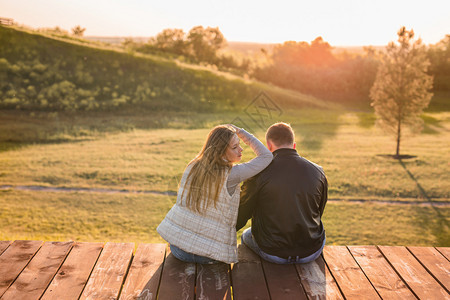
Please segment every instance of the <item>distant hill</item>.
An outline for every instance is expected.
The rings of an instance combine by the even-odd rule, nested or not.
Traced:
[[[333,52],[336,53],[348,52],[350,53],[363,54],[364,52],[364,48],[369,47],[370,47],[378,51],[380,51],[384,50],[386,46],[333,46]]]
[[[119,45],[127,39],[131,39],[136,42],[142,43],[146,43],[151,38],[149,37],[120,37],[100,36],[85,36],[84,38],[91,41],[96,41],[113,45]]]
[[[53,38],[36,33],[17,30],[13,28],[0,26],[0,108],[5,109],[38,110],[53,111],[114,110],[133,109],[157,111],[207,111],[240,109],[260,93],[264,91],[284,107],[296,107],[313,106],[328,107],[327,102],[292,91],[261,83],[251,81],[226,73],[218,72],[201,66],[184,64],[168,59],[97,47],[69,37],[65,40]]]
[[[269,52],[273,50],[273,48],[278,44],[262,43],[241,42],[236,42],[228,41],[228,44],[226,48],[227,49],[240,52],[246,54],[253,54],[260,51],[263,49],[267,50]]]
[[[279,44],[271,43],[261,43],[239,42],[232,42],[228,41],[227,49],[237,51],[246,54],[253,54],[258,52],[264,49],[270,52]],[[332,46],[334,53],[348,52],[351,53],[363,53],[366,46]],[[370,46],[377,50],[383,50],[386,46]]]
[[[252,55],[261,51],[261,49],[264,49],[270,53],[277,44],[278,43],[260,43],[250,42],[228,41],[225,50],[229,50],[238,52],[242,53],[246,55]],[[96,41],[113,45],[119,45],[127,39],[131,39],[136,42],[141,43],[145,43],[149,41],[151,37],[126,37],[96,36],[86,36],[85,39],[92,41]],[[340,53],[345,51],[351,53],[363,53],[365,47],[370,47],[368,46],[332,46],[335,53]],[[377,50],[383,50],[386,46],[369,46]]]

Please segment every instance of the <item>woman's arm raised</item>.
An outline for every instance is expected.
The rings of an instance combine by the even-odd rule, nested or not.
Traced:
[[[268,166],[272,160],[273,156],[271,152],[265,147],[263,143],[254,136],[243,129],[233,126],[236,130],[236,133],[240,139],[241,138],[244,143],[250,146],[257,156],[253,159],[248,162],[240,164],[234,165],[228,177],[227,185],[227,189],[231,195],[232,194],[237,185],[241,182],[249,178],[254,176],[260,172]]]

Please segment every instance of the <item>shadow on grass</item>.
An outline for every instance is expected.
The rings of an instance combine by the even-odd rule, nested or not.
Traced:
[[[17,150],[24,147],[36,144],[52,144],[75,143],[94,140],[106,134],[113,133],[127,132],[136,129],[179,128],[197,128],[202,126],[208,120],[214,117],[207,115],[192,113],[156,112],[151,114],[143,112],[132,111],[118,112],[94,112],[84,113],[80,112],[76,113],[50,112],[32,112],[9,110],[0,110],[0,118],[2,121],[0,125],[0,153],[7,151]]]
[[[322,149],[324,141],[328,140],[336,136],[340,123],[339,121],[340,113],[335,111],[315,110],[311,110],[309,111],[305,111],[303,116],[301,115],[295,120],[290,122],[290,123],[294,130],[296,137],[298,143],[299,141],[298,149],[301,154],[303,150],[310,151],[318,151]]]
[[[430,214],[424,213],[424,208],[416,207],[414,208],[416,213],[416,221],[420,223],[422,228],[429,228],[431,232],[435,237],[438,244],[440,245],[449,246],[450,244],[450,238],[448,234],[449,227],[449,223],[446,217],[442,213],[440,208],[436,206],[431,205],[429,209],[433,212],[436,217],[432,218],[435,220],[430,220]],[[429,202],[433,203],[434,202],[429,196],[424,188],[419,182],[412,172],[408,170],[407,166],[402,159],[399,159],[399,163],[405,171],[409,177],[413,180],[417,187],[422,197],[426,198]]]
[[[424,121],[424,127],[422,133],[427,134],[439,134],[444,128],[442,125],[440,120],[433,117],[427,114],[423,114],[419,117]],[[361,112],[357,114],[358,118],[358,126],[367,129],[374,127],[377,119],[375,113]]]
[[[376,117],[374,113],[369,113],[361,112],[357,114],[358,118],[358,125],[363,128],[369,129],[373,127],[374,126],[376,121]]]
[[[428,196],[428,195],[425,190],[415,177],[407,168],[405,164],[402,159],[399,159],[399,163],[408,175],[415,183],[417,187],[420,192],[420,194],[430,202],[434,201]]]
[[[441,121],[429,115],[425,114],[424,113],[421,117],[424,123],[424,127],[422,133],[427,134],[439,134],[444,128],[441,123]]]
[[[18,140],[16,141],[12,140],[2,141],[0,139],[0,153],[9,151],[13,151],[18,150],[25,147],[37,144],[43,144],[48,145],[70,143],[78,143],[96,140],[93,138],[74,139],[68,138],[57,138],[53,139],[41,139],[22,141]]]

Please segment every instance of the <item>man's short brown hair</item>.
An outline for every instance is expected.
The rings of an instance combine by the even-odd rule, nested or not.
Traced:
[[[295,137],[294,132],[292,128],[289,124],[282,122],[278,122],[269,127],[266,133],[266,140],[269,140],[278,147],[279,146],[290,145],[294,144]]]

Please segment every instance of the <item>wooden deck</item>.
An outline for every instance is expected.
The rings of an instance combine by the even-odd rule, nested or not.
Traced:
[[[322,257],[309,264],[287,265],[277,265],[262,261],[250,250],[243,245],[239,246],[239,263],[232,265],[199,265],[183,263],[173,257],[166,244],[140,244],[134,254],[134,243],[80,243],[76,242],[0,241],[0,299],[157,299],[273,299],[450,299],[450,248],[369,246],[326,246]]]

